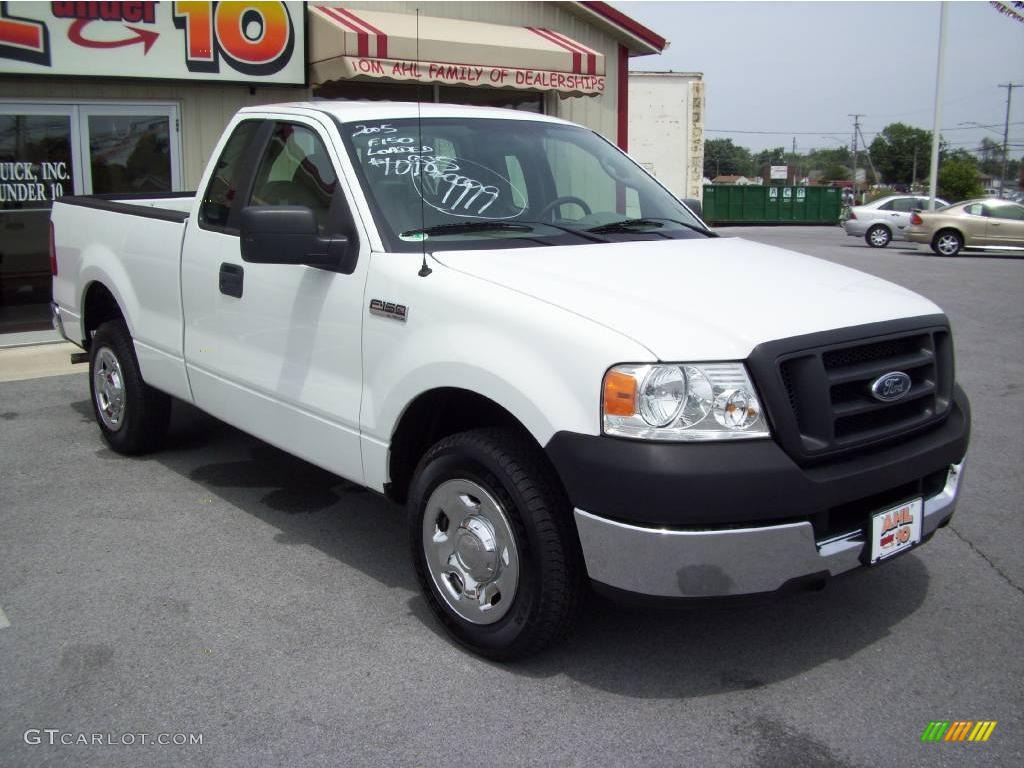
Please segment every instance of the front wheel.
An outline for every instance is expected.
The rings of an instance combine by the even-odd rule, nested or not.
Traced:
[[[142,378],[129,331],[123,320],[112,320],[100,325],[90,343],[90,389],[95,417],[104,438],[113,450],[123,454],[140,454],[157,448],[162,441],[168,425],[170,408],[169,396],[147,385]]]
[[[890,230],[885,225],[874,225],[866,232],[865,239],[868,245],[874,248],[885,248],[890,242],[892,238]]]
[[[563,637],[570,629],[585,591],[584,569],[569,505],[556,477],[537,447],[513,430],[480,429],[457,434],[444,439],[431,448],[419,463],[409,496],[409,520],[413,556],[420,585],[431,609],[454,638],[471,650],[489,658],[507,660],[529,656]]]
[[[932,250],[938,255],[950,257],[956,256],[963,247],[963,239],[959,233],[954,230],[942,230],[934,236],[931,246]]]

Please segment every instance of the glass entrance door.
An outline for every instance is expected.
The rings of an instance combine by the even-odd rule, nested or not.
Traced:
[[[77,115],[72,107],[27,105],[17,109],[0,104],[0,333],[26,331],[49,327],[49,304],[51,291],[48,238],[49,210],[55,197],[81,192],[81,174],[75,149],[78,138]]]
[[[49,328],[50,275],[48,224],[52,201],[62,195],[104,193],[132,195],[180,190],[180,146],[177,106],[166,104],[61,104],[0,102],[0,334]]]

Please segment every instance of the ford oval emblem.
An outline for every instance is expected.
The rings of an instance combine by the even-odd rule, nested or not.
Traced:
[[[911,379],[905,372],[896,371],[884,374],[873,381],[871,385],[872,395],[878,400],[884,402],[891,402],[904,398],[911,390]]]

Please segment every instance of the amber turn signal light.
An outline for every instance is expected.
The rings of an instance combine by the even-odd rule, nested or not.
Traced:
[[[636,412],[637,382],[633,377],[619,371],[611,370],[605,375],[603,390],[603,409],[605,415],[622,416],[633,416]]]

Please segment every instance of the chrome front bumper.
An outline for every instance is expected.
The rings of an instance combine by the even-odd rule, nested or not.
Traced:
[[[862,553],[869,544],[861,530],[820,542],[816,541],[811,523],[805,522],[751,528],[686,531],[642,527],[616,522],[576,509],[575,518],[589,575],[593,580],[617,589],[649,596],[686,598],[742,595],[776,591],[789,581],[807,576],[840,574],[862,565]],[[922,538],[927,537],[951,517],[955,509],[963,467],[963,463],[951,465],[943,491],[925,500]]]

